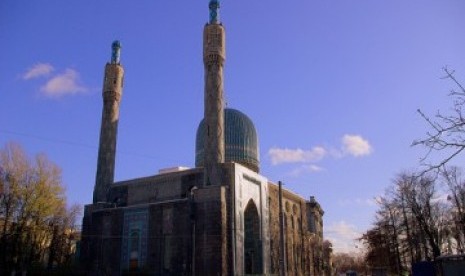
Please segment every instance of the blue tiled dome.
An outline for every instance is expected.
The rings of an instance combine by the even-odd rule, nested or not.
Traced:
[[[226,108],[224,110],[225,114],[224,118],[225,122],[225,162],[234,162],[239,163],[247,167],[256,172],[259,172],[259,160],[258,139],[256,130],[252,121],[243,113],[234,109]],[[205,124],[203,119],[198,126],[196,137],[196,152],[195,161],[196,167],[202,167],[204,162],[204,151],[205,129]]]

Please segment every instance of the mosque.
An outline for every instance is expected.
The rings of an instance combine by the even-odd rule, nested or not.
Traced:
[[[331,263],[323,248],[323,210],[313,196],[307,200],[260,175],[258,136],[252,120],[240,111],[224,107],[223,88],[223,68],[225,60],[225,30],[219,19],[219,0],[209,0],[210,17],[203,34],[203,57],[205,73],[204,116],[196,132],[195,167],[191,169],[180,167],[160,170],[159,174],[114,183],[115,156],[120,102],[122,94],[124,71],[120,61],[120,44],[116,40],[112,45],[111,61],[106,64],[103,88],[103,107],[96,177],[92,204],[85,206],[83,222],[80,258],[81,263],[88,273],[98,275],[144,274],[151,275],[325,275],[330,272]]]

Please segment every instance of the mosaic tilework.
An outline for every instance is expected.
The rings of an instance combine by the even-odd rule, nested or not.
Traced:
[[[138,240],[139,244],[138,246],[139,250],[138,259],[138,266],[142,267],[145,265],[147,258],[148,228],[148,209],[134,209],[130,210],[126,210],[124,214],[123,237],[122,241],[121,260],[121,269],[128,269],[130,262],[130,249],[135,247],[131,244],[131,233],[136,231],[140,234]]]

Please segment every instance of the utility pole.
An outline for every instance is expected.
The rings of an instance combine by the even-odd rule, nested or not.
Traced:
[[[195,276],[195,267],[196,255],[195,253],[196,249],[196,245],[195,241],[196,237],[195,233],[196,231],[196,218],[195,197],[195,192],[198,188],[199,187],[195,186],[190,189],[189,201],[190,205],[191,232],[191,276]]]
[[[279,257],[279,262],[280,276],[285,276],[286,274],[285,254],[285,250],[284,229],[284,219],[283,215],[282,196],[282,185],[281,181],[278,181],[279,193],[278,191],[279,207],[279,219],[280,239],[280,249],[279,247],[280,252]]]

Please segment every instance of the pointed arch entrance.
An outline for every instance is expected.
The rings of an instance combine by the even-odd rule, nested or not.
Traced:
[[[245,274],[263,274],[263,269],[262,242],[260,232],[260,219],[257,208],[252,199],[248,203],[244,213],[244,270]]]

